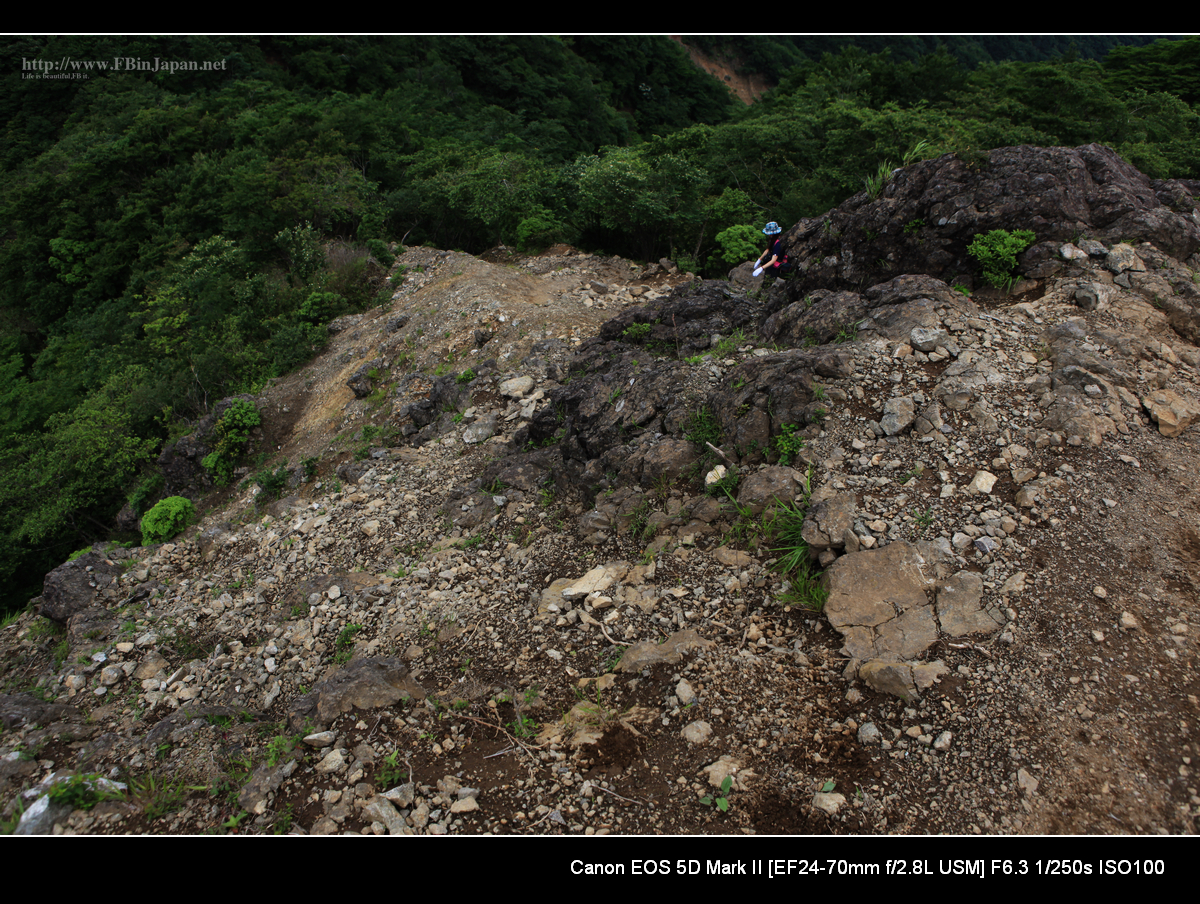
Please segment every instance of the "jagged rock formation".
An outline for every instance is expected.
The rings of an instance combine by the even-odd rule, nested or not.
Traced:
[[[1113,245],[1129,240],[1145,241],[1180,261],[1200,250],[1200,226],[1194,194],[1183,181],[1153,182],[1103,145],[1090,145],[1073,149],[1026,146],[993,150],[974,162],[950,154],[896,170],[877,199],[863,191],[824,216],[802,220],[785,233],[784,244],[801,277],[789,286],[788,301],[796,302],[813,289],[856,289],[882,282],[894,275],[922,273],[971,286],[975,269],[966,248],[975,235],[998,229],[1032,229],[1040,242],[1069,243],[1086,237]],[[1041,263],[1037,277],[1056,276],[1070,267],[1047,246],[1036,246],[1025,253],[1026,265]]]

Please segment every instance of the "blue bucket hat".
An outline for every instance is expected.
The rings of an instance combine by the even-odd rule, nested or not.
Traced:
[[[772,221],[767,224],[762,230],[763,234],[770,236],[778,234],[782,232],[781,227],[776,222]]]

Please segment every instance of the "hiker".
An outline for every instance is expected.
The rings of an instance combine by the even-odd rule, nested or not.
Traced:
[[[791,270],[786,254],[782,247],[781,240],[777,238],[771,238],[767,247],[756,261],[754,275],[758,276],[770,268],[772,273],[777,277],[781,277]],[[782,234],[782,229],[776,222],[771,221],[761,231],[770,238]],[[770,259],[764,264],[762,259],[770,254]]]

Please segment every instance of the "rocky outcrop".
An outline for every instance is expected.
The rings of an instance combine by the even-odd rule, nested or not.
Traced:
[[[320,730],[341,714],[353,710],[366,710],[393,705],[403,699],[424,698],[424,691],[410,678],[408,667],[400,660],[384,656],[354,660],[329,678],[319,684],[309,693],[295,700],[288,711],[288,723],[295,732]]]
[[[225,398],[216,403],[208,413],[198,421],[191,433],[167,445],[159,455],[157,464],[164,480],[163,497],[179,495],[195,498],[213,486],[211,476],[202,465],[203,459],[212,451],[214,443],[213,431],[219,421],[235,401],[242,400],[254,403],[254,397],[245,394]],[[252,440],[258,431],[251,431]]]
[[[90,552],[78,558],[64,563],[46,575],[41,598],[40,613],[51,620],[64,624],[76,613],[93,606],[98,594],[109,588],[115,588],[122,571],[115,563],[94,552]]]
[[[802,220],[786,233],[784,243],[799,275],[788,284],[788,301],[794,304],[817,289],[852,290],[903,274],[930,274],[950,283],[971,285],[978,268],[966,251],[975,235],[997,229],[1034,231],[1039,241],[1071,242],[1082,235],[1114,244],[1128,238],[1149,242],[1182,261],[1200,249],[1200,221],[1194,196],[1185,182],[1154,183],[1106,146],[1089,145],[1076,148],[1011,147],[992,150],[981,165],[974,166],[951,154],[896,170],[877,199],[861,192],[823,216]],[[1027,251],[1023,263],[1040,277],[1071,273],[1070,262],[1059,260],[1046,267],[1045,253],[1035,248]]]

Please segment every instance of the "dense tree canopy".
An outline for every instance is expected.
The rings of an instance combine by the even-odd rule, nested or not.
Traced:
[[[1154,177],[1200,177],[1197,39],[1116,48],[1110,39],[1075,38],[1075,48],[1016,37],[883,39],[697,39],[697,44],[773,76],[779,85],[758,103],[743,109],[674,42],[660,37],[151,37],[58,36],[1,38],[11,64],[0,77],[0,217],[0,495],[6,514],[0,576],[16,597],[38,585],[40,573],[103,532],[162,441],[223,396],[295,367],[322,344],[326,320],[376,299],[391,240],[481,251],[500,242],[533,251],[559,240],[642,259],[671,255],[686,267],[718,274],[763,222],[817,215],[855,193],[880,167],[920,156],[1016,144],[1106,143]],[[135,68],[154,61],[209,63],[209,71]],[[348,252],[327,258],[332,242]]]

